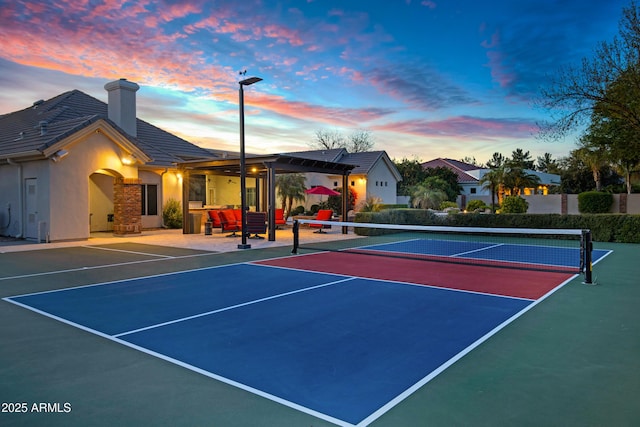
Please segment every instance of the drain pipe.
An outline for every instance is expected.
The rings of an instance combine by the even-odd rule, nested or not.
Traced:
[[[20,217],[23,217],[22,207],[23,205],[23,184],[22,186],[23,178],[23,168],[21,163],[15,163],[12,159],[8,158],[6,160],[9,165],[16,166],[18,167],[18,207],[17,211],[20,215]],[[22,233],[23,226],[22,221],[19,221],[20,228],[20,232],[14,237],[19,239],[23,237],[23,231]]]

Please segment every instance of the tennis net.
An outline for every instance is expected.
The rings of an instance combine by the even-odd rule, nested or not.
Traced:
[[[435,262],[479,265],[494,268],[508,268],[569,273],[573,274],[584,273],[586,283],[591,283],[591,253],[592,247],[590,230],[575,229],[492,228],[406,225],[306,220],[294,221],[293,233],[294,243],[292,252],[296,254],[302,251],[336,251],[394,258],[405,258]],[[315,227],[343,227],[343,230],[352,229],[355,234],[362,238],[351,239],[311,238],[310,231],[305,231],[306,224]]]

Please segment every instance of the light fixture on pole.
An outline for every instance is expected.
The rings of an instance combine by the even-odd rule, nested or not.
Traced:
[[[263,80],[258,77],[250,77],[239,82],[240,136],[240,167],[241,201],[241,222],[242,228],[241,235],[242,243],[238,245],[238,249],[247,249],[251,248],[251,245],[247,243],[247,215],[246,184],[245,136],[244,123],[244,93],[243,86],[248,86]]]

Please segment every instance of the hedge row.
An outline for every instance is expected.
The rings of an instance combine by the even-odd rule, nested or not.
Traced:
[[[437,225],[479,227],[508,228],[591,229],[593,241],[608,242],[633,243],[640,243],[640,215],[620,214],[594,214],[572,215],[550,214],[480,214],[473,213],[438,216],[431,211],[419,209],[397,209],[378,212],[364,212],[356,214],[355,222],[364,222],[396,224]]]

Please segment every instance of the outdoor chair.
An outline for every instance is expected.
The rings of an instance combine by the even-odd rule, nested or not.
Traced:
[[[241,230],[241,221],[240,223],[236,220],[236,216],[234,215],[234,211],[230,209],[220,210],[219,215],[221,226],[221,232],[232,231],[232,234],[226,236],[229,237],[237,237],[240,236],[235,233]]]
[[[276,208],[275,211],[275,226],[278,230],[280,225],[286,225],[286,220],[284,217],[284,209],[280,208]]]
[[[258,239],[264,239],[264,237],[259,235],[266,233],[267,227],[267,222],[266,224],[267,217],[265,212],[246,212],[246,224],[247,228],[246,233],[249,238]],[[253,234],[253,237],[250,235]]]
[[[319,210],[317,214],[315,219],[321,221],[330,221],[333,215],[333,211],[329,209],[327,210]],[[313,233],[324,233],[323,229],[329,229],[332,227],[329,225],[310,223],[309,226],[311,228],[317,228],[319,229]]]

